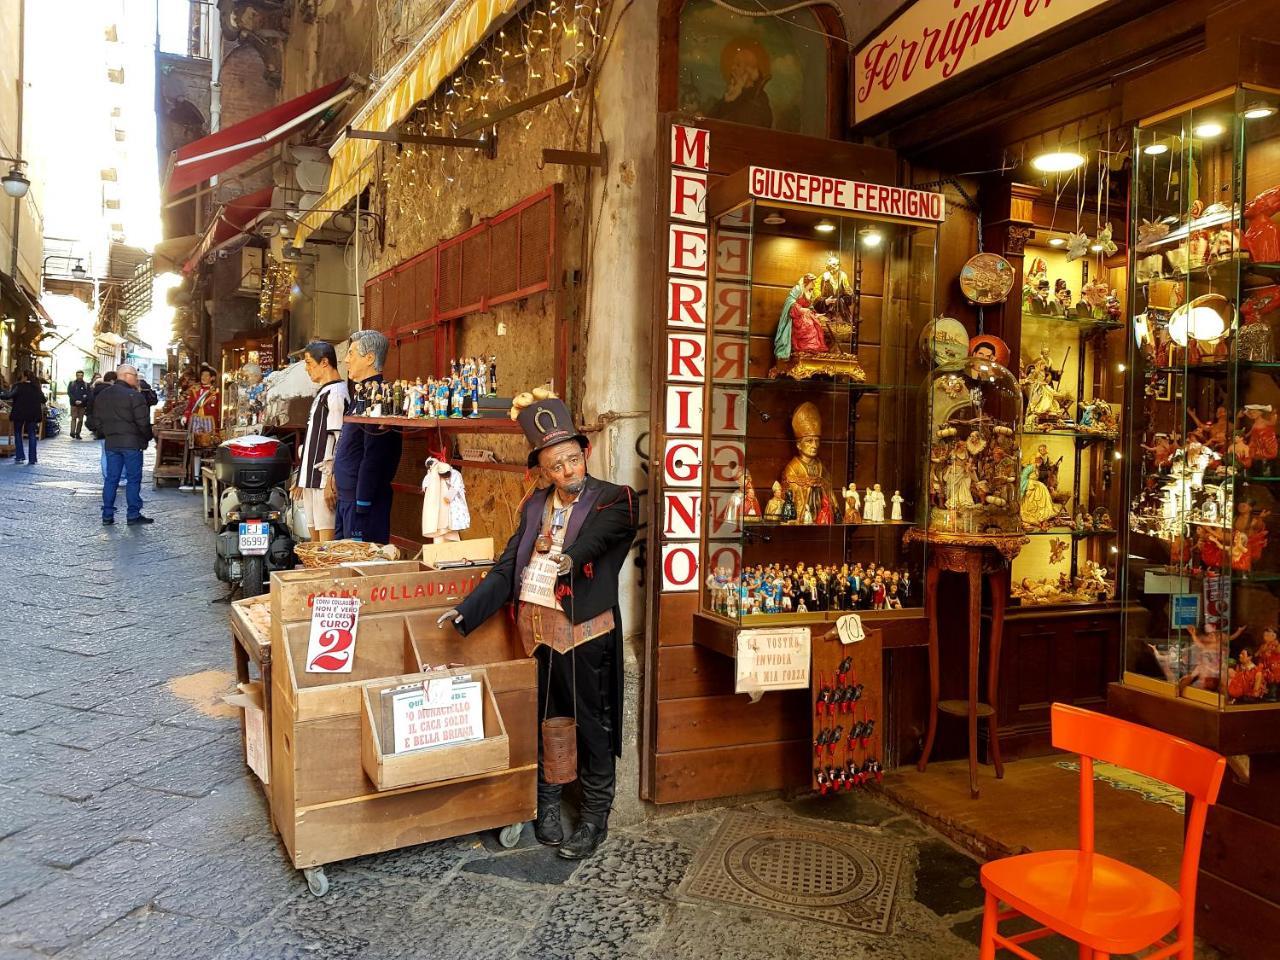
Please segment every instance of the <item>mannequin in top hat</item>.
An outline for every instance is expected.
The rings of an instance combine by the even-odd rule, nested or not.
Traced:
[[[385,544],[389,542],[392,495],[391,484],[398,467],[402,451],[402,436],[392,429],[354,423],[344,423],[334,455],[334,464],[330,479],[337,489],[336,537]],[[383,381],[382,375],[389,344],[387,338],[377,331],[363,330],[352,334],[346,359],[350,386],[363,385],[366,391]]]
[[[538,467],[549,486],[533,492],[522,505],[519,526],[491,571],[457,608],[444,613],[439,622],[451,620],[464,636],[511,602],[515,605],[518,630],[527,652],[539,661],[539,709],[551,693],[547,716],[574,716],[576,700],[578,776],[582,795],[581,823],[566,841],[560,821],[560,786],[544,783],[540,768],[536,837],[544,844],[560,847],[559,855],[567,859],[585,859],[604,841],[615,788],[615,758],[621,754],[622,700],[622,626],[617,597],[619,576],[635,535],[638,508],[632,491],[586,474],[587,439],[575,431],[567,406],[544,389],[536,396],[522,393],[512,411],[531,445],[528,467]]]

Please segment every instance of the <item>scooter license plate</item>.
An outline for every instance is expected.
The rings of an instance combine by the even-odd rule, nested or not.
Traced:
[[[239,526],[239,536],[238,540],[239,550],[242,555],[261,555],[266,553],[269,547],[270,533],[269,523],[261,522],[241,522]]]

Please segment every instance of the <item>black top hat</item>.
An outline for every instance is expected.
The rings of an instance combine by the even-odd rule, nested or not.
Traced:
[[[586,437],[576,431],[569,410],[560,398],[538,399],[518,412],[517,420],[532,448],[527,462],[530,469],[538,465],[537,455],[543,449],[568,440],[576,440],[585,452],[589,443]]]

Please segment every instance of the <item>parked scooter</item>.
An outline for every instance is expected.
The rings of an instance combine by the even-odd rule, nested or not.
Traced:
[[[286,485],[292,469],[292,452],[288,445],[266,436],[249,435],[222,442],[215,452],[215,470],[218,481],[228,487],[221,500],[224,523],[216,542],[215,574],[219,580],[239,587],[244,597],[258,596],[266,590],[271,570],[290,570],[294,564],[294,540],[289,524],[291,502]]]

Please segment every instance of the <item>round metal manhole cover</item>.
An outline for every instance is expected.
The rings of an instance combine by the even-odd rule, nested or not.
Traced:
[[[725,853],[724,864],[733,880],[755,895],[780,904],[811,907],[836,906],[865,897],[875,890],[880,881],[880,872],[875,863],[854,846],[833,838],[820,838],[791,834],[772,834],[764,833],[747,837],[731,845]]]

